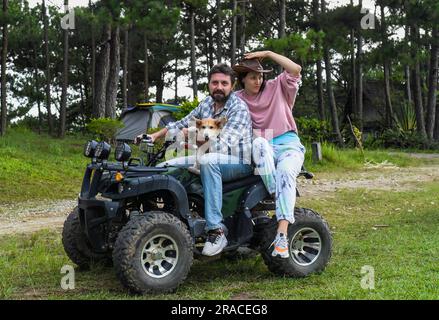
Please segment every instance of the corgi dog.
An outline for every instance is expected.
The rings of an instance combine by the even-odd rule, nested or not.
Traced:
[[[200,168],[199,159],[203,154],[209,150],[210,143],[216,140],[227,121],[228,120],[224,117],[216,119],[209,118],[203,119],[198,119],[194,118],[192,119],[195,123],[195,127],[189,128],[189,135],[195,135],[196,139],[196,146],[192,147],[196,149],[195,162],[193,166],[188,168],[189,171],[195,174],[200,174]]]

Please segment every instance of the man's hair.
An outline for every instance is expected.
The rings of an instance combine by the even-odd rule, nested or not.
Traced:
[[[228,65],[224,63],[219,63],[215,65],[214,65],[209,72],[208,76],[208,80],[210,83],[211,76],[216,73],[220,73],[231,76],[230,77],[232,86],[234,84],[236,75],[233,69]]]

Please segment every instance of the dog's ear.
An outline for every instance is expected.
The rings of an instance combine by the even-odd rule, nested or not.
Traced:
[[[195,121],[196,125],[196,126],[200,126],[202,122],[203,121],[194,117],[192,117],[192,121]]]
[[[226,117],[222,117],[220,118],[215,120],[216,125],[220,128],[223,128],[226,122],[227,122],[227,118]]]

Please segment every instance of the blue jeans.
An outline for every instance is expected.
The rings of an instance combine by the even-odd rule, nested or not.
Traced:
[[[205,207],[206,229],[207,231],[223,227],[221,223],[223,218],[221,210],[222,208],[222,183],[245,177],[253,173],[252,165],[240,163],[238,157],[215,153],[207,153],[201,157],[200,162],[201,179],[202,181],[205,200]]]
[[[223,216],[221,211],[222,207],[222,183],[225,182],[240,179],[253,173],[253,167],[249,164],[240,163],[239,158],[235,156],[231,156],[217,153],[206,153],[199,159],[200,167],[200,172],[204,195],[205,203],[205,207],[206,231],[223,228],[222,222]],[[195,156],[190,157],[180,157],[163,163],[162,166],[166,164],[172,166],[188,168],[193,165],[195,161]]]

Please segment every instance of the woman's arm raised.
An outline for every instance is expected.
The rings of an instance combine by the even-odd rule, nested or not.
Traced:
[[[267,58],[271,59],[272,60],[281,66],[289,73],[295,76],[299,75],[301,71],[301,66],[297,64],[288,58],[284,56],[271,51],[255,51],[257,52],[253,52],[244,54],[244,58],[247,59],[252,59],[256,58],[261,60]]]

